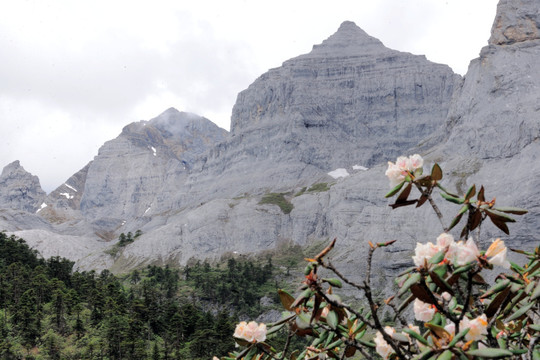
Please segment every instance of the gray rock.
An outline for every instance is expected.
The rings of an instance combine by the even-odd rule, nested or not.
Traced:
[[[489,40],[489,44],[494,45],[506,45],[531,40],[540,39],[540,8],[537,0],[500,0],[497,7],[497,14],[491,32],[491,36]]]
[[[0,176],[0,208],[23,210],[30,213],[34,213],[39,210],[41,205],[46,198],[46,194],[41,188],[38,177],[29,173],[21,166],[19,161],[15,161],[5,166]]]

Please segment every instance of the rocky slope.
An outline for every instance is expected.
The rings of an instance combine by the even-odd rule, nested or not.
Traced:
[[[63,184],[45,200],[48,206],[37,214],[21,215],[25,210],[2,210],[0,218],[14,230],[27,229],[23,236],[38,248],[59,250],[76,259],[82,268],[109,268],[116,272],[150,263],[184,264],[192,258],[218,257],[227,252],[249,253],[272,248],[284,243],[311,244],[338,237],[335,259],[348,274],[358,276],[367,241],[401,240],[377,257],[375,277],[382,277],[409,263],[416,241],[432,241],[442,230],[426,205],[418,211],[407,208],[392,211],[383,197],[389,186],[384,174],[386,161],[405,153],[422,152],[428,166],[436,161],[442,164],[449,187],[461,193],[472,183],[485,184],[487,197],[496,195],[498,203],[529,208],[530,212],[520,223],[511,225],[512,236],[506,240],[524,245],[538,242],[540,212],[535,199],[540,187],[539,142],[540,134],[539,109],[539,7],[536,1],[501,0],[489,43],[472,63],[463,80],[447,67],[429,62],[423,57],[391,50],[348,21],[336,33],[308,53],[285,62],[282,67],[270,70],[239,95],[233,111],[230,135],[206,121],[170,109],[152,121],[129,124],[118,138],[105,144],[94,161]],[[112,256],[103,251],[120,232],[143,230],[142,236]],[[344,168],[351,176],[335,179],[327,174],[337,168]],[[261,204],[262,197],[271,192],[284,194],[274,196],[274,204]],[[485,226],[486,239],[499,233],[493,227]],[[76,251],[68,252],[65,245],[70,238]],[[451,214],[458,210],[449,204],[442,207]],[[279,207],[288,204],[290,212]],[[32,223],[23,220],[31,215]]]

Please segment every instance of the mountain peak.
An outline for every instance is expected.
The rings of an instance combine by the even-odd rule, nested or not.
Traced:
[[[342,54],[345,53],[349,53],[352,55],[365,54],[379,52],[388,50],[381,41],[369,35],[352,21],[344,21],[335,33],[325,40],[319,45],[314,45],[312,52],[308,55],[312,56],[315,55],[327,57],[338,51]]]
[[[507,45],[531,40],[540,39],[540,8],[538,5],[538,0],[500,0],[498,4],[496,16],[493,24],[489,41],[489,45]]]

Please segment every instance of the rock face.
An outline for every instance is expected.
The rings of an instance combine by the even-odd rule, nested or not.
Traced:
[[[497,14],[492,29],[492,33],[488,43],[491,45],[507,45],[530,40],[540,39],[540,8],[536,0],[500,0],[497,9]]]
[[[490,41],[471,65],[463,80],[447,67],[429,62],[423,57],[391,50],[348,21],[336,33],[308,53],[285,62],[282,67],[270,70],[239,95],[233,111],[230,135],[205,119],[170,109],[151,121],[127,125],[120,136],[104,145],[93,161],[47,197],[47,207],[32,217],[32,225],[23,226],[26,218],[21,210],[0,211],[0,225],[7,224],[13,229],[41,229],[21,233],[30,243],[48,250],[71,239],[80,257],[68,252],[82,268],[105,268],[122,271],[147,264],[184,264],[192,258],[217,258],[227,252],[249,253],[276,247],[284,243],[307,245],[338,237],[334,260],[347,275],[359,276],[368,240],[375,242],[399,239],[397,243],[376,255],[374,276],[381,279],[408,264],[416,242],[433,241],[442,229],[427,205],[416,211],[407,207],[391,211],[385,198],[389,183],[384,174],[386,161],[403,154],[422,153],[428,166],[435,161],[443,164],[445,184],[461,194],[473,183],[486,185],[486,197],[497,195],[498,204],[528,208],[530,213],[511,228],[512,236],[504,241],[525,246],[538,243],[540,231],[540,206],[536,203],[540,181],[540,105],[540,81],[538,23],[538,5],[533,1],[500,1]],[[113,256],[103,251],[119,233],[141,229],[144,234]],[[501,234],[491,225],[482,226],[485,241]],[[451,215],[458,210],[450,204],[442,204],[442,211]],[[260,203],[265,194],[274,192],[274,203]],[[351,175],[336,180],[327,173],[341,167],[335,174]]]
[[[239,95],[232,114],[231,137],[211,151],[196,173],[190,177],[193,192],[198,193],[200,185],[207,191],[233,196],[253,191],[253,182],[261,189],[285,189],[338,168],[348,168],[357,164],[370,167],[413,146],[443,123],[455,88],[461,81],[460,76],[453,73],[448,66],[431,63],[423,57],[388,49],[378,40],[368,35],[352,22],[344,22],[336,33],[308,53],[287,61],[283,65],[264,74]]]
[[[29,173],[20,165],[19,161],[15,161],[4,168],[0,176],[0,208],[23,210],[30,213],[35,213],[40,207],[46,197],[46,193],[41,188],[38,177]]]

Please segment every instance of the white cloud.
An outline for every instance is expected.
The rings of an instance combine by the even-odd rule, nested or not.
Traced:
[[[426,54],[429,60],[449,64],[455,71],[464,74],[469,62],[487,41],[495,12],[496,0],[383,0],[373,1],[339,0],[333,3],[311,0],[287,1],[283,0],[263,1],[234,0],[226,1],[109,1],[75,2],[68,0],[0,1],[0,47],[2,54],[0,61],[0,129],[5,138],[0,148],[0,168],[18,158],[26,169],[39,176],[45,189],[49,192],[92,159],[103,142],[117,136],[124,125],[131,122],[154,117],[171,106],[207,117],[223,128],[229,129],[231,111],[237,95],[260,75],[292,57],[309,52],[314,44],[320,43],[336,31],[342,21],[351,20],[389,47],[418,54]]]

